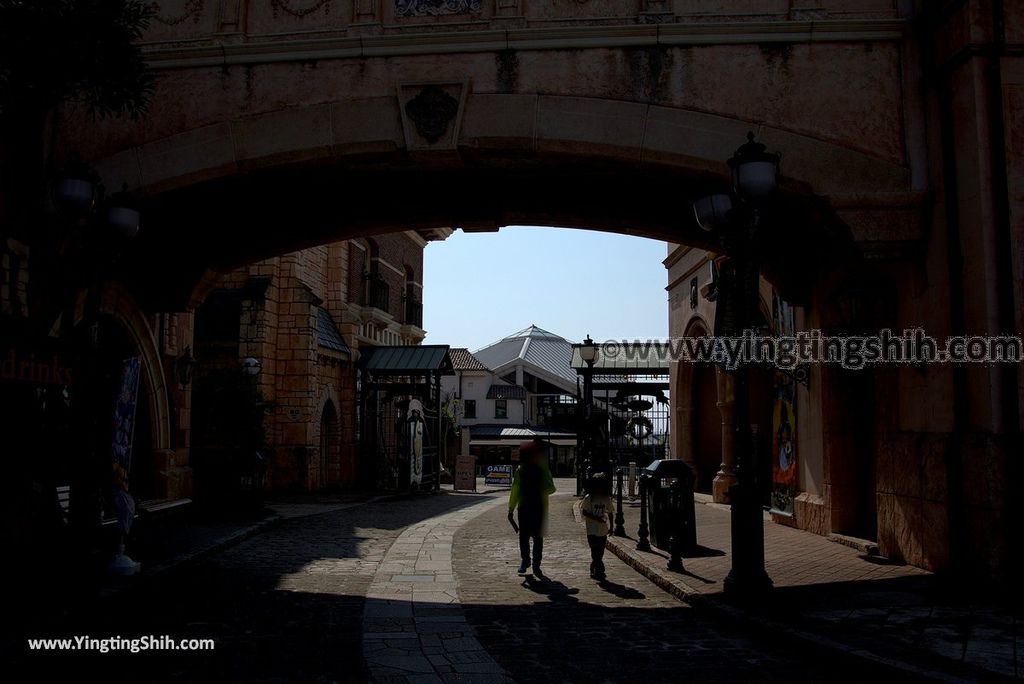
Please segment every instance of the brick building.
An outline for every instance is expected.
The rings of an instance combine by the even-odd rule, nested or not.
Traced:
[[[218,284],[195,313],[195,355],[199,363],[193,391],[193,466],[197,474],[197,495],[202,496],[204,484],[211,487],[234,459],[250,459],[250,452],[259,451],[266,469],[267,488],[308,490],[355,487],[357,474],[356,415],[356,364],[360,348],[378,345],[416,345],[422,341],[422,276],[423,248],[428,240],[446,238],[448,230],[415,232],[409,231],[332,243],[261,261],[229,273]],[[240,377],[239,362],[247,357],[259,361],[259,373],[248,380]],[[225,435],[223,426],[248,422],[253,427]],[[250,409],[226,409],[224,396]]]

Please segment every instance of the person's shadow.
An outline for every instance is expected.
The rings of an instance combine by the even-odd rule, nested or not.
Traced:
[[[579,599],[575,595],[579,593],[579,588],[570,588],[558,581],[552,580],[548,578],[538,578],[533,575],[525,575],[522,586],[538,594],[545,595],[550,601],[558,603],[578,603]]]
[[[627,600],[640,600],[646,598],[646,595],[638,590],[624,585],[606,580],[602,580],[597,583],[603,590],[620,598]]]

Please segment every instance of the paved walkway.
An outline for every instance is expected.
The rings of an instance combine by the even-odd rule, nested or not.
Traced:
[[[500,666],[491,658],[477,639],[472,626],[467,623],[460,605],[452,562],[452,549],[454,532],[473,518],[503,503],[504,499],[491,497],[465,508],[430,518],[407,528],[394,542],[378,567],[367,592],[363,623],[363,653],[373,681],[416,684],[439,683],[455,678],[462,683],[473,679],[491,682],[511,682]]]
[[[656,548],[652,554],[636,551],[635,540],[640,508],[635,502],[625,507],[627,533],[635,539],[610,538],[610,549],[666,589],[691,602],[712,607],[772,630],[785,630],[807,641],[866,656],[945,681],[986,681],[993,677],[1024,678],[1021,632],[1024,617],[1008,607],[956,599],[956,587],[943,586],[938,578],[918,568],[890,562],[820,536],[765,521],[765,568],[776,585],[771,598],[761,609],[738,611],[723,597],[723,582],[731,566],[730,512],[726,505],[696,504],[698,552],[684,557],[685,574],[667,571],[667,554]]]
[[[517,576],[518,542],[505,520],[506,492],[441,494],[366,502],[343,501],[283,502],[276,523],[234,539],[234,544],[140,583],[69,619],[38,609],[39,624],[7,622],[14,639],[4,646],[12,672],[32,670],[39,679],[99,676],[105,681],[388,682],[520,682],[805,681],[854,682],[894,680],[893,669],[854,656],[866,651],[906,663],[917,652],[919,670],[894,675],[903,682],[927,671],[950,681],[994,679],[999,671],[971,655],[984,652],[1003,664],[1006,648],[1016,648],[1017,619],[989,608],[939,605],[925,590],[935,578],[911,568],[880,564],[820,537],[768,524],[769,569],[778,585],[769,613],[738,612],[721,600],[720,586],[728,565],[728,512],[712,506],[698,506],[700,555],[685,560],[690,575],[667,573],[664,556],[632,553],[630,540],[615,540],[626,560],[653,577],[657,585],[609,553],[607,582],[598,583],[588,577],[589,554],[583,529],[573,516],[572,483],[562,482],[552,505],[544,564],[547,580]],[[26,652],[24,637],[76,636],[95,638],[157,636],[214,639],[214,651],[127,653]],[[940,658],[942,642],[950,646],[951,660]],[[636,527],[630,510],[626,529]]]
[[[454,535],[455,571],[462,608],[483,647],[518,682],[770,682],[817,681],[826,682],[863,682],[882,676],[851,660],[848,664],[828,653],[794,647],[783,636],[754,632],[700,613],[658,587],[610,554],[606,556],[608,580],[601,584],[589,578],[589,551],[583,529],[576,522],[572,513],[573,496],[561,493],[552,499],[549,533],[545,541],[543,568],[546,581],[517,577],[518,553],[517,538],[507,524],[503,507],[491,509],[471,520]]]

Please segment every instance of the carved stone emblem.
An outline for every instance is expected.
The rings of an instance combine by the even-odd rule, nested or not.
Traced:
[[[395,0],[396,15],[400,17],[414,17],[450,15],[481,12],[482,0]]]
[[[408,102],[405,107],[406,113],[415,126],[420,136],[432,144],[438,142],[445,134],[449,125],[457,114],[459,102],[437,85],[430,85],[423,88],[418,95]]]

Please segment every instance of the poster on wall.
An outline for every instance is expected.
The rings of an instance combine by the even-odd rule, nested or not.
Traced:
[[[791,374],[777,370],[775,374],[772,420],[772,446],[771,450],[772,468],[771,512],[783,515],[792,516],[797,483],[796,450],[795,380]],[[773,326],[778,336],[793,336],[795,331],[795,319],[793,307],[773,293]]]
[[[133,436],[136,419],[137,398],[141,365],[141,357],[131,357],[122,362],[121,382],[116,401],[113,419],[112,453],[114,461],[122,467],[126,473],[131,471],[132,448]]]

